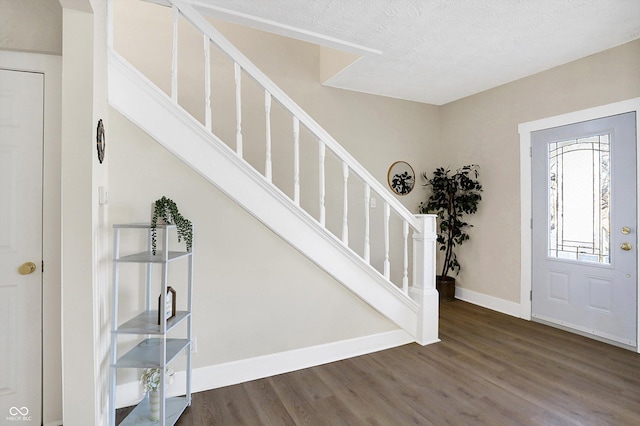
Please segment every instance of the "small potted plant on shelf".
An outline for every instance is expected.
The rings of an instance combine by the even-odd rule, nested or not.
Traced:
[[[150,407],[150,419],[155,421],[159,420],[159,412],[160,394],[159,390],[160,382],[160,368],[145,368],[140,378],[145,391],[148,392]],[[173,383],[174,375],[174,371],[172,367],[167,367],[165,377],[167,384]]]
[[[455,248],[469,239],[468,228],[473,226],[464,220],[464,216],[476,213],[481,199],[482,185],[478,182],[479,168],[476,164],[462,166],[454,172],[447,168],[440,167],[435,170],[432,177],[428,177],[424,172],[423,177],[426,182],[424,186],[431,187],[431,194],[426,202],[421,202],[419,206],[419,213],[435,213],[439,219],[437,241],[440,250],[445,252],[442,273],[436,277],[436,286],[442,301],[450,301],[455,299],[455,278],[449,276],[450,271],[458,275],[460,268],[460,264],[456,255]]]
[[[178,242],[184,239],[187,251],[191,251],[193,239],[193,232],[192,223],[181,215],[175,202],[164,196],[154,202],[154,210],[151,222],[152,246],[152,252],[155,257],[157,243],[156,239],[157,235],[156,231],[158,223],[169,224],[175,224],[177,228]]]

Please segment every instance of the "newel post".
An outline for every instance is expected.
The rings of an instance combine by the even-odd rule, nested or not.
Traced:
[[[413,272],[414,282],[410,290],[410,296],[420,307],[417,326],[416,341],[422,345],[434,343],[439,341],[438,334],[439,299],[435,284],[436,252],[436,215],[430,214],[415,215],[422,225],[422,232],[413,232]]]

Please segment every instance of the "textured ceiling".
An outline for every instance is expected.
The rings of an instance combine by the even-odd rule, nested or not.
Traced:
[[[362,58],[329,80],[328,85],[352,90],[439,105],[447,103],[589,55],[640,38],[640,0],[277,0],[267,1],[245,0],[190,0],[195,4],[212,7],[210,14],[266,30],[334,47],[342,42],[344,50],[361,53]]]

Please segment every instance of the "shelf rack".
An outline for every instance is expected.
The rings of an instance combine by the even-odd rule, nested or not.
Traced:
[[[151,247],[152,226],[146,223],[114,224],[112,335],[110,357],[110,425],[115,426],[115,404],[117,385],[117,373],[119,369],[138,368],[160,368],[160,383],[166,383],[166,368],[181,353],[186,353],[186,387],[184,396],[167,398],[165,386],[160,386],[160,421],[152,421],[149,416],[150,411],[149,396],[145,396],[120,424],[124,426],[133,425],[174,425],[187,407],[191,404],[191,385],[192,311],[193,257],[193,251],[169,251],[169,234],[177,231],[176,225],[157,225],[157,230],[160,249],[153,255]],[[120,267],[124,264],[146,264],[145,283],[145,310],[120,323],[118,316],[119,281]],[[159,312],[154,302],[160,293],[160,306],[166,306],[168,272],[170,263],[183,259],[187,261],[187,310],[176,311],[175,316],[158,324]],[[146,232],[148,241],[146,249],[141,252],[120,256],[120,233],[125,230],[130,231]],[[123,354],[119,353],[118,338],[125,335],[140,336],[139,342]],[[186,322],[186,336],[182,338],[168,338],[166,334]],[[155,265],[161,267],[161,277],[159,285],[153,285],[152,272]]]

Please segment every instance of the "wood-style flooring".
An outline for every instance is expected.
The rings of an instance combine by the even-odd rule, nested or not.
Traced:
[[[629,351],[543,325],[518,319],[459,301],[440,304],[440,343],[423,347],[413,344],[308,369],[228,387],[194,394],[192,404],[176,425],[182,426],[235,425],[590,425],[640,425],[640,354]]]

